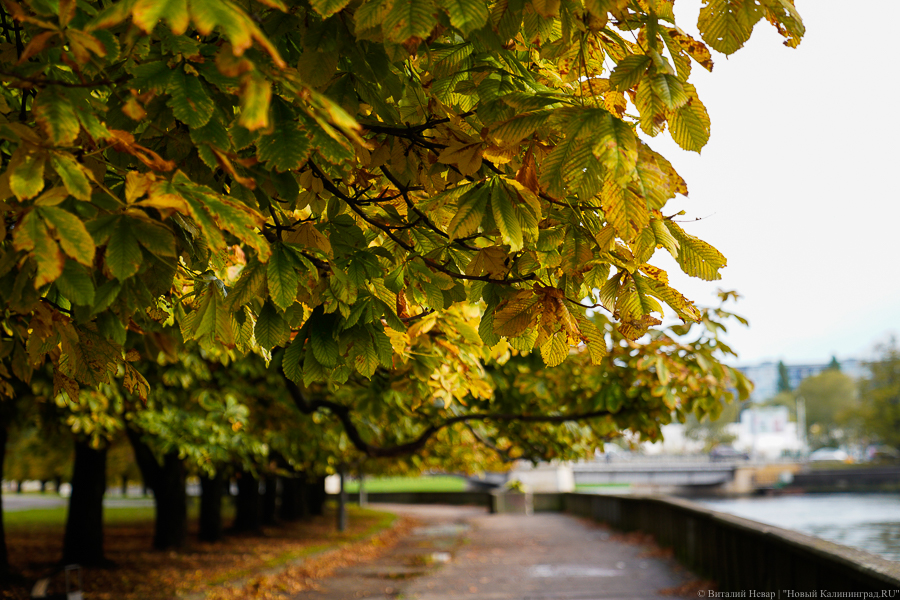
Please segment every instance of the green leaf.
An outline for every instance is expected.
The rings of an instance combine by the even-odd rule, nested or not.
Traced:
[[[190,136],[195,145],[208,144],[221,150],[228,150],[231,146],[229,135],[225,127],[218,118],[212,118],[202,127],[190,129]]]
[[[333,335],[335,329],[336,321],[334,314],[318,314],[310,317],[310,325],[309,346],[317,362],[323,366],[332,368],[337,366],[340,355],[338,344]]]
[[[638,54],[627,56],[618,62],[610,77],[610,86],[621,91],[629,89],[639,82],[652,62],[652,60],[648,55]]]
[[[628,183],[632,179],[638,160],[638,152],[637,137],[629,124],[609,114],[601,120],[598,132],[598,139],[593,147],[592,152],[603,164],[610,173],[615,181],[623,185]]]
[[[72,304],[86,306],[93,306],[95,301],[95,288],[93,283],[86,268],[72,261],[67,261],[60,276],[56,279],[55,284],[59,290]]]
[[[684,149],[699,152],[708,142],[710,135],[710,119],[705,107],[699,99],[693,86],[685,83],[684,88],[691,95],[688,103],[674,111],[669,119],[672,138],[680,146]]]
[[[530,113],[520,114],[502,123],[494,128],[491,132],[492,137],[509,144],[515,144],[532,135],[535,131],[543,126],[548,120],[552,114],[553,110],[547,110]]]
[[[13,232],[13,245],[16,250],[27,251],[34,260],[37,267],[34,283],[35,290],[57,279],[62,272],[64,267],[65,258],[57,243],[53,240],[44,222],[40,217],[37,208],[25,214]]]
[[[276,127],[271,134],[262,136],[257,143],[259,160],[267,161],[275,170],[282,172],[299,169],[305,163],[312,149],[309,138],[295,125],[282,124]]]
[[[269,295],[275,305],[282,310],[285,310],[295,302],[297,294],[298,278],[293,261],[289,252],[279,242],[272,245],[272,253],[268,261],[266,268]]]
[[[668,74],[658,74],[649,79],[650,85],[655,95],[659,97],[666,109],[673,110],[682,106],[689,101],[689,97],[685,91],[683,84],[676,76]]]
[[[550,367],[555,367],[565,361],[569,353],[569,345],[568,345],[565,332],[561,331],[549,337],[542,345],[540,349],[542,357],[546,365]]]
[[[304,353],[304,343],[305,335],[300,335],[304,332],[301,330],[290,345],[285,350],[282,360],[282,368],[286,376],[292,381],[299,384],[303,381],[302,366],[302,361]]]
[[[80,263],[89,267],[93,266],[95,247],[93,239],[81,220],[71,213],[61,208],[50,206],[37,207],[40,214],[55,230],[61,246],[66,254]]]
[[[671,234],[677,240],[679,247],[677,261],[682,270],[689,275],[709,281],[721,279],[719,270],[727,265],[727,260],[721,253],[708,243],[684,232],[680,226],[670,220],[666,220],[665,224]]]
[[[489,15],[486,3],[481,0],[445,0],[440,4],[449,14],[451,25],[460,30],[463,35],[467,35],[473,31],[479,29],[485,25]]]
[[[286,342],[290,333],[288,325],[281,314],[272,303],[266,302],[257,317],[254,333],[257,343],[266,350],[270,350],[274,347],[279,346]]]
[[[199,77],[187,76],[180,70],[176,70],[171,75],[168,88],[170,96],[168,103],[177,119],[193,128],[198,128],[207,124],[212,116],[215,105],[207,90],[205,85]]]
[[[516,207],[501,182],[495,181],[491,186],[491,201],[492,213],[500,231],[503,242],[509,245],[512,252],[517,252],[523,249],[523,236],[522,227],[518,219]]]
[[[349,4],[350,0],[311,0],[310,4],[316,12],[324,18],[327,18],[339,12]]]
[[[471,189],[461,196],[458,202],[458,207],[455,214],[448,227],[447,232],[451,239],[466,237],[476,232],[481,224],[486,211],[490,192],[487,186],[483,185]]]
[[[727,55],[733,53],[742,47],[749,38],[755,24],[764,16],[764,11],[758,2],[743,0],[708,0],[707,4],[700,11],[698,19],[698,26],[702,39],[714,49]]]
[[[74,106],[62,87],[56,86],[50,86],[39,93],[34,104],[34,118],[54,145],[68,146],[73,144],[80,131],[80,124],[75,112]]]
[[[44,168],[46,161],[46,154],[27,153],[11,172],[9,182],[10,189],[20,202],[37,196],[44,187]]]
[[[593,153],[594,139],[599,132],[602,124],[610,115],[603,109],[567,109],[556,114],[567,122],[565,135],[545,159],[541,166],[540,182],[550,195],[561,199],[566,195],[568,187],[576,185],[583,178],[589,162],[594,158]]]
[[[385,36],[389,41],[403,43],[415,38],[423,40],[429,36],[437,21],[436,16],[437,8],[432,0],[395,0],[393,5],[385,16],[382,26]]]
[[[134,218],[128,220],[135,236],[143,247],[152,253],[160,257],[176,258],[175,240],[174,236],[170,230],[160,224],[147,220]]]
[[[164,92],[168,88],[171,78],[175,72],[167,65],[165,61],[151,61],[133,66],[130,70],[134,77],[130,83],[131,87],[138,90],[147,91]]]
[[[635,193],[631,187],[623,188],[612,182],[608,182],[603,186],[602,199],[602,208],[607,220],[613,227],[621,238],[630,241],[643,229],[649,225],[650,215],[646,200]]]
[[[127,218],[119,218],[116,227],[112,228],[107,244],[105,254],[105,261],[110,273],[119,281],[123,281],[137,273],[143,260],[143,256],[137,238],[129,227]]]
[[[605,337],[601,329],[588,317],[576,313],[576,319],[580,330],[586,342],[587,348],[590,355],[592,364],[596,365],[600,365],[607,352],[607,347]]]
[[[122,288],[121,284],[116,280],[110,280],[100,286],[96,291],[95,300],[92,314],[96,314],[105,310],[114,302]]]
[[[244,267],[240,278],[232,289],[229,298],[233,309],[246,305],[260,293],[261,287],[265,284],[266,278],[266,266],[257,261],[253,261]]]
[[[73,156],[67,153],[55,153],[51,155],[51,164],[61,179],[67,191],[74,197],[80,200],[89,201],[92,193],[92,188],[87,169],[75,160]]]

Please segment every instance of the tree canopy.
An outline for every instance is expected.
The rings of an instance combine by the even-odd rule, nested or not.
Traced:
[[[668,274],[650,262],[658,248],[673,256],[684,274],[717,280],[726,257],[682,227],[664,207],[688,185],[647,140],[666,131],[683,149],[699,152],[710,136],[710,119],[690,78],[694,66],[712,70],[712,49],[729,55],[744,45],[758,21],[765,19],[794,47],[805,30],[791,0],[708,0],[699,14],[700,41],[677,28],[672,0],[361,0],[120,0],[3,0],[0,52],[0,202],[6,225],[0,245],[0,295],[4,305],[0,392],[12,396],[11,380],[29,381],[35,367],[50,364],[55,390],[78,402],[78,389],[116,381],[145,401],[151,388],[136,360],[173,360],[185,342],[213,354],[275,356],[302,409],[328,408],[343,421],[340,394],[359,393],[375,375],[396,382],[393,398],[448,407],[473,405],[498,396],[490,364],[532,350],[548,366],[561,365],[570,354],[611,371],[631,367],[641,338],[669,311],[687,323],[705,321],[704,313],[672,286]],[[642,366],[664,388],[656,391],[670,409],[705,380],[744,381],[713,358],[724,348],[714,343],[698,354],[677,345],[677,336]]]

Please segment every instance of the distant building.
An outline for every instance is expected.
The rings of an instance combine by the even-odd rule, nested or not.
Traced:
[[[741,411],[739,423],[729,425],[729,429],[737,438],[734,443],[734,447],[740,450],[745,451],[757,458],[773,459],[788,454],[796,454],[802,450],[802,441],[798,435],[796,423],[789,420],[789,413],[786,407],[778,406],[765,408],[755,407]]]
[[[778,375],[778,362],[767,361],[757,365],[736,367],[756,385],[750,399],[754,402],[761,402],[769,399],[776,395],[779,375]],[[792,389],[796,389],[804,378],[816,375],[829,368],[830,363],[795,365],[786,364],[789,382]],[[854,359],[840,360],[840,371],[852,378],[859,379],[868,376],[868,370],[861,361]]]

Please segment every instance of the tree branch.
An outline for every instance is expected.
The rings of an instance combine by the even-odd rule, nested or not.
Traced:
[[[328,400],[307,398],[299,386],[282,373],[287,389],[299,410],[305,414],[312,414],[323,408],[327,409],[339,419],[346,434],[355,447],[368,458],[388,458],[408,455],[421,450],[434,435],[443,429],[461,423],[492,421],[503,422],[548,423],[561,423],[586,420],[611,415],[606,409],[581,413],[553,415],[527,415],[512,413],[476,413],[454,416],[428,426],[416,437],[408,442],[386,447],[376,446],[366,442],[358,428],[352,420],[350,407]]]

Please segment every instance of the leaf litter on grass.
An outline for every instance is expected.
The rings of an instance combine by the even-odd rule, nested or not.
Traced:
[[[383,512],[356,509],[352,512],[348,529],[341,534],[335,530],[333,513],[303,521],[264,528],[260,536],[228,536],[221,542],[210,544],[197,543],[195,530],[191,531],[187,548],[170,551],[151,550],[153,522],[106,524],[104,544],[107,558],[115,565],[109,568],[86,568],[83,575],[85,598],[93,600],[148,600],[182,598],[220,600],[239,598],[275,598],[287,592],[308,589],[320,578],[343,566],[374,558],[394,544],[402,533],[412,527],[411,522]],[[6,534],[13,570],[21,574],[25,583],[15,586],[0,597],[18,600],[29,598],[30,584],[54,569],[62,552],[63,528],[56,526],[14,528]]]

